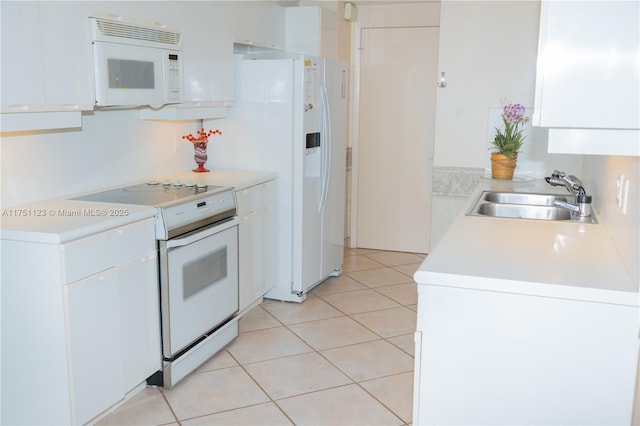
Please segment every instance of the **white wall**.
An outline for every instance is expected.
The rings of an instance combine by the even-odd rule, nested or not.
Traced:
[[[408,26],[437,26],[439,21],[440,2],[434,1],[427,1],[423,2],[406,3],[390,4],[376,4],[374,2],[364,5],[357,6],[357,22],[361,23],[362,27],[368,27],[383,26],[387,27]]]
[[[193,165],[193,149],[189,142],[180,141],[180,151],[174,152],[174,137],[193,132],[200,127],[200,121],[181,122],[160,122],[139,120],[137,110],[109,110],[83,114],[83,129],[34,132],[1,133],[0,142],[1,189],[0,204],[3,208],[29,202],[72,194],[149,178],[189,168]]]
[[[446,73],[447,87],[438,90],[436,117],[434,167],[484,167],[488,152],[489,108],[501,108],[500,100],[503,96],[532,110],[533,105],[540,1],[463,1],[443,0],[441,5],[440,32],[439,70]],[[530,159],[544,164],[544,169],[550,172],[557,168],[576,174],[581,173],[581,160],[574,157],[546,155],[547,133],[543,129],[531,133],[526,142],[525,148],[530,150]]]
[[[582,180],[588,194],[593,196],[593,205],[601,222],[607,229],[618,249],[619,254],[622,258],[632,279],[640,284],[640,158],[636,157],[588,156],[585,159],[585,171]],[[616,181],[621,174],[630,181],[626,214],[623,214],[616,201]]]

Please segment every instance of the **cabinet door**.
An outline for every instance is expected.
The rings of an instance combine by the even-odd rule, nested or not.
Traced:
[[[121,270],[118,277],[120,318],[122,341],[122,346],[124,350],[123,365],[123,393],[128,392],[136,386],[143,382],[152,374],[161,368],[161,354],[159,304],[158,283],[156,258],[154,254],[133,261]]]
[[[86,279],[65,287],[67,311],[70,372],[72,387],[72,410],[73,424],[83,424],[124,397],[122,368],[124,348],[122,344],[119,308],[120,299],[118,286],[119,274],[118,268],[112,268],[106,272]]]
[[[94,101],[89,29],[87,23],[88,10],[85,2],[17,2],[9,1],[2,4],[2,112],[67,111],[76,111],[92,109]]]
[[[56,110],[88,110],[93,109],[95,97],[94,93],[92,59],[87,3],[82,1],[52,2],[42,1],[40,5],[40,13],[42,36],[43,73],[46,103]]]
[[[276,265],[278,261],[276,256],[277,250],[277,230],[276,199],[276,186],[274,181],[269,181],[263,185],[263,202],[265,207],[262,213],[262,227],[264,235],[262,251],[264,254],[263,262],[264,266],[263,277],[264,275],[264,285],[263,294],[272,289],[276,283]]]
[[[253,1],[241,2],[234,3],[235,17],[235,42],[276,49],[283,49],[285,45],[285,14],[284,7],[269,2]]]
[[[239,229],[239,288],[240,312],[260,298],[275,285],[276,275],[276,219],[274,206],[275,202],[275,187],[274,182],[270,181],[237,192],[237,199],[240,222]]]
[[[640,27],[637,20],[640,15],[640,3],[636,1],[578,1],[574,2],[542,1],[536,89],[533,124],[546,127],[620,129],[640,129],[640,65],[638,55],[640,44]]]
[[[142,6],[147,2],[131,1],[120,1],[98,0],[99,1],[89,0],[88,3],[91,16],[96,16],[108,19],[138,19],[141,5]]]
[[[319,6],[303,6],[299,7],[285,7],[286,25],[286,50],[314,56],[321,56],[327,58],[338,59],[338,20],[335,12]]]
[[[42,47],[39,11],[39,6],[37,2],[14,1],[3,1],[1,8],[1,37],[2,59],[1,86],[1,112],[27,111],[35,106],[41,109],[45,102],[44,96],[43,65],[41,51]]]
[[[262,248],[263,258],[263,287],[261,296],[273,288],[276,283],[276,266],[277,260],[276,256],[277,250],[277,232],[276,228],[277,224],[276,211],[273,203],[263,209],[261,215],[262,216],[263,244]]]
[[[181,5],[180,12],[180,29],[183,39],[183,71],[184,81],[183,86],[185,102],[220,102],[225,103],[234,99],[234,94],[233,11],[233,7],[226,2],[186,2]]]
[[[263,245],[262,222],[261,209],[247,214],[240,217],[239,234],[239,310],[240,312],[262,296],[263,282],[263,272],[262,249]]]

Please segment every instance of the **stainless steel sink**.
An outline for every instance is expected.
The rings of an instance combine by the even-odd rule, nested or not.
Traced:
[[[569,195],[544,194],[536,193],[499,192],[485,191],[482,197],[485,201],[502,204],[519,204],[545,206],[553,206],[555,201],[559,201],[570,202],[574,201],[574,197]]]
[[[595,216],[581,217],[567,208],[555,206],[553,202],[560,201],[566,203],[573,203],[575,198],[570,195],[512,192],[483,191],[472,208],[468,211],[466,215],[475,216],[509,218],[556,221],[564,221],[586,223],[597,223]]]
[[[484,203],[477,207],[477,214],[486,216],[529,219],[552,220],[571,220],[572,218],[570,210],[564,209],[558,207],[515,204]]]

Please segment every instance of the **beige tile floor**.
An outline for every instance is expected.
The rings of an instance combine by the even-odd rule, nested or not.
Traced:
[[[413,335],[416,323],[417,291],[411,276],[425,256],[417,254],[356,249],[346,249],[342,276],[330,278],[315,288],[303,304],[266,300],[240,319],[240,334],[233,342],[170,391],[148,387],[98,424],[105,425],[403,425],[411,424],[413,381]]]

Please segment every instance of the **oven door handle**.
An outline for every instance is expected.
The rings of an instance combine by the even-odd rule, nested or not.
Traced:
[[[166,243],[167,249],[185,246],[223,231],[235,226],[237,226],[239,221],[237,217],[233,217],[221,223],[216,223],[195,231],[193,231],[181,237],[177,237],[169,240]]]

